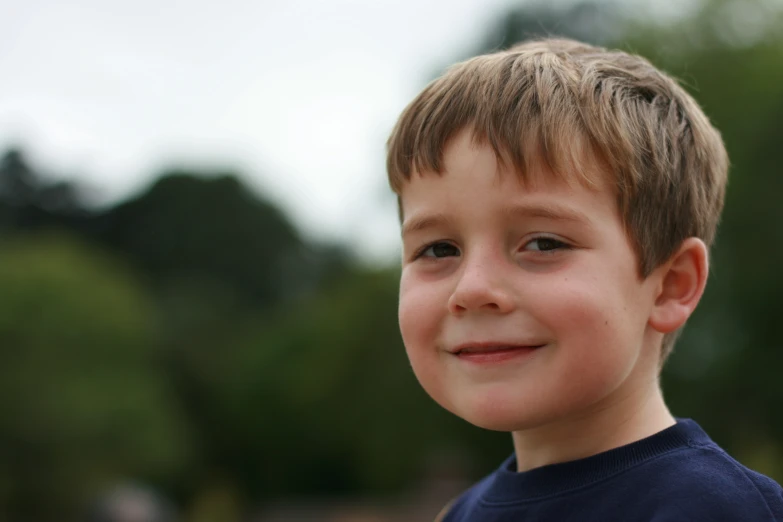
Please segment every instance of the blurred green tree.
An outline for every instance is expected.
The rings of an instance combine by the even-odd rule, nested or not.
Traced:
[[[207,173],[203,175],[182,171],[166,172],[144,193],[111,209],[97,219],[96,230],[100,240],[124,255],[155,283],[190,281],[216,282],[238,298],[259,306],[271,304],[310,283],[305,265],[304,244],[290,223],[277,208],[251,193],[232,173]]]
[[[90,247],[62,235],[39,235],[8,240],[0,247],[0,286],[4,293],[0,305],[0,505],[0,520],[73,521],[86,501],[109,483],[130,478],[164,481],[175,475],[188,457],[188,429],[159,370],[149,298],[130,275],[114,261]]]
[[[279,307],[300,301],[348,269],[350,257],[342,246],[305,242],[278,208],[251,191],[234,174],[169,171],[142,194],[97,216],[90,228],[92,236],[133,265],[153,290],[156,304],[156,317],[166,372],[181,405],[194,428],[197,453],[176,488],[175,495],[183,500],[197,494],[198,499],[229,496],[252,490],[244,456],[259,452],[260,441],[248,440],[244,430],[247,420],[260,414],[268,418],[276,407],[267,400],[255,403],[227,404],[225,397],[232,388],[260,378],[247,373],[242,366],[244,331],[249,323],[259,335],[276,325],[265,318]],[[281,425],[287,439],[296,427],[288,422]],[[239,411],[234,423],[227,422],[228,408]],[[256,343],[252,348],[265,353],[269,347]],[[263,467],[253,473],[263,473]]]
[[[20,230],[31,230],[58,226],[68,228],[77,229],[81,227],[89,216],[89,212],[82,203],[82,196],[76,185],[67,181],[53,182],[47,180],[29,164],[22,151],[11,147],[0,159],[0,233],[9,233]]]

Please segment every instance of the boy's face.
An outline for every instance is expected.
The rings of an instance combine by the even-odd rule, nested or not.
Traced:
[[[545,171],[531,172],[531,181],[523,185],[514,172],[501,170],[490,147],[473,145],[466,131],[452,140],[444,155],[445,174],[414,175],[403,189],[403,260],[399,307],[400,329],[413,370],[425,390],[442,406],[470,422],[485,428],[512,432],[600,411],[625,401],[656,378],[660,335],[647,325],[655,299],[654,279],[640,280],[636,256],[625,233],[612,191],[603,184],[593,188],[558,181]]]

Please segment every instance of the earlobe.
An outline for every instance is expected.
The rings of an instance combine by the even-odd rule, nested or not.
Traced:
[[[683,326],[696,307],[704,291],[708,275],[708,252],[705,243],[698,238],[692,237],[685,240],[677,251],[663,266],[659,267],[662,272],[659,286],[649,323],[654,329],[664,334],[672,332]]]

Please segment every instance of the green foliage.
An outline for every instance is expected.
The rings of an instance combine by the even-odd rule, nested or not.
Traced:
[[[33,230],[61,225],[73,229],[78,228],[88,213],[81,203],[79,190],[76,186],[68,182],[49,183],[27,163],[23,153],[17,149],[10,149],[0,159],[0,233],[22,230]]]
[[[181,171],[166,172],[146,193],[113,208],[98,218],[93,226],[99,240],[127,258],[156,284],[163,287],[174,281],[221,286],[246,305],[261,306],[272,304],[285,297],[310,289],[314,282],[310,276],[316,272],[307,248],[289,222],[277,208],[248,191],[235,175],[220,172],[203,174]]]
[[[69,520],[88,497],[113,480],[137,477],[161,478],[175,473],[187,455],[181,420],[157,368],[150,303],[133,278],[113,262],[90,248],[64,236],[51,235],[11,239],[0,248],[0,286],[4,293],[0,305],[0,439],[0,513],[3,519]]]

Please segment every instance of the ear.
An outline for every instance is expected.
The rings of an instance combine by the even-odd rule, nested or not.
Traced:
[[[704,291],[708,275],[708,253],[707,248],[703,241],[694,237],[685,240],[680,247],[670,259],[659,268],[661,272],[655,300],[649,320],[650,326],[661,333],[669,333],[675,331],[683,325],[695,309]]]

